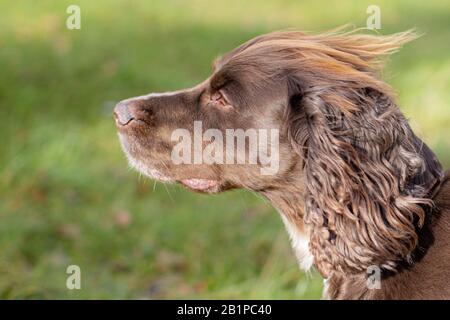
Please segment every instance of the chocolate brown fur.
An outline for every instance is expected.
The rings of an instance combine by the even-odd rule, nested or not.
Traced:
[[[213,75],[196,87],[166,95],[148,95],[125,101],[137,120],[129,125],[118,127],[124,149],[133,165],[151,177],[166,181],[178,182],[191,178],[207,179],[215,184],[206,192],[213,193],[233,188],[245,188],[261,193],[278,209],[293,233],[309,238],[309,247],[315,266],[327,280],[326,298],[450,298],[450,285],[448,279],[450,248],[446,235],[450,232],[450,185],[439,186],[445,175],[440,164],[432,152],[413,132],[397,106],[391,88],[379,78],[383,58],[416,36],[410,31],[385,37],[337,31],[316,35],[290,31],[272,33],[255,38],[215,61]],[[193,121],[202,121],[205,129],[216,128],[223,132],[228,128],[275,128],[280,130],[280,169],[275,176],[260,175],[260,165],[193,164],[174,165],[169,158],[174,144],[170,139],[170,133],[177,128],[186,128],[192,132]],[[382,290],[368,290],[366,269],[375,265],[383,272]],[[214,96],[219,91],[227,97],[227,106],[216,104]]]

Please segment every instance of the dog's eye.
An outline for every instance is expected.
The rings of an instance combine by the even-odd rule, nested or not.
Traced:
[[[228,103],[225,98],[221,91],[219,90],[220,91],[215,91],[215,92],[211,94],[210,101],[216,105],[220,106],[224,106],[228,105]]]

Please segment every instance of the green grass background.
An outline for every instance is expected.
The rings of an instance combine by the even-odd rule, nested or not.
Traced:
[[[149,92],[172,90],[194,85],[210,73],[212,59],[255,35],[283,28],[319,31],[348,23],[364,28],[367,18],[366,9],[371,3],[380,5],[383,35],[415,27],[424,35],[392,57],[384,77],[399,93],[399,102],[415,130],[436,152],[446,166],[450,165],[450,6],[448,1],[287,1],[180,1],[19,1],[0,0],[0,298],[113,298],[272,298],[313,299],[321,297],[322,281],[314,272],[308,275],[298,270],[279,216],[265,201],[250,192],[238,191],[210,197],[190,193],[176,186],[167,186],[144,179],[128,169],[118,143],[111,113],[115,101]],[[82,290],[66,289],[66,267],[71,264],[80,265],[82,273]],[[81,30],[68,30],[65,26],[68,4],[78,4],[81,8]]]

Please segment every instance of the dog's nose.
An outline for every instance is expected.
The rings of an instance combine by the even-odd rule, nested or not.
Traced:
[[[130,106],[130,102],[122,101],[117,104],[114,109],[114,116],[118,125],[124,126],[131,122],[133,119],[134,121],[134,116],[132,113]]]

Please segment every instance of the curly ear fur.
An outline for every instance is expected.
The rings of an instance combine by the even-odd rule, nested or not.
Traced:
[[[332,273],[354,273],[365,272],[369,266],[376,265],[384,269],[395,271],[398,263],[409,260],[418,243],[417,229],[424,226],[426,207],[433,204],[427,193],[429,189],[442,174],[441,166],[430,150],[415,136],[404,117],[394,102],[388,86],[375,77],[379,64],[374,62],[380,55],[389,53],[411,38],[411,34],[403,34],[386,37],[332,34],[317,38],[315,46],[323,49],[312,52],[308,60],[290,74],[289,87],[292,107],[296,116],[291,117],[291,140],[298,153],[303,155],[307,186],[304,221],[310,232],[310,250],[314,257],[316,267],[326,278]]]

